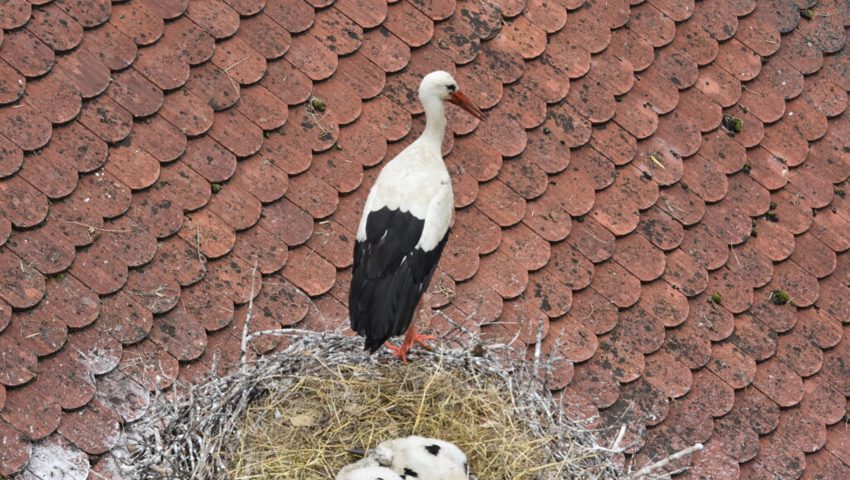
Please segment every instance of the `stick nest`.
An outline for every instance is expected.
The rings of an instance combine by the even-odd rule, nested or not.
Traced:
[[[435,437],[456,443],[470,458],[470,467],[481,480],[589,478],[595,479],[620,478],[620,473],[608,453],[595,447],[593,433],[567,419],[525,361],[515,359],[509,369],[487,355],[479,357],[467,351],[447,350],[420,355],[405,366],[382,355],[368,356],[362,350],[362,340],[334,334],[308,334],[297,338],[287,350],[261,358],[224,377],[215,377],[178,395],[159,395],[144,418],[129,430],[123,453],[124,473],[135,478],[252,479],[332,479],[341,467],[356,460],[347,450],[354,448],[372,448],[385,439],[414,434]]]

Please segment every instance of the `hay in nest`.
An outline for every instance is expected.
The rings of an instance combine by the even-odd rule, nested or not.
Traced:
[[[183,394],[157,397],[146,416],[127,433],[124,473],[137,478],[248,479],[309,479],[332,478],[341,467],[356,460],[347,450],[357,447],[370,448],[389,438],[414,434],[432,436],[456,443],[468,453],[471,468],[481,480],[586,478],[601,479],[621,477],[610,450],[597,446],[593,433],[563,416],[546,389],[524,360],[516,360],[510,371],[487,354],[479,357],[467,351],[447,350],[420,355],[405,366],[383,354],[371,356],[362,351],[362,339],[332,334],[303,334],[286,350],[242,365],[235,373],[190,388]]]
[[[408,365],[383,364],[370,368],[354,364],[329,366],[316,361],[284,388],[271,391],[248,409],[237,436],[241,442],[231,462],[231,478],[329,478],[354,459],[346,450],[355,447],[373,448],[382,440],[415,434],[452,441],[468,454],[473,471],[487,479],[538,478],[557,477],[557,470],[565,470],[568,459],[555,459],[551,448],[554,438],[550,435],[536,436],[514,409],[514,398],[499,377],[488,372],[439,363],[442,359],[427,358],[415,361]]]

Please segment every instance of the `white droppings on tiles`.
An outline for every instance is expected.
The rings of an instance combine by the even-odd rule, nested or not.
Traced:
[[[87,480],[90,470],[88,458],[86,454],[66,441],[53,437],[33,445],[31,458],[27,468],[18,476],[19,480]]]

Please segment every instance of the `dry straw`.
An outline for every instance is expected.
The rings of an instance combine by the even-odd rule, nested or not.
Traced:
[[[340,467],[355,460],[347,450],[373,447],[386,438],[416,434],[437,437],[457,443],[470,456],[470,465],[480,480],[585,478],[602,479],[622,477],[612,457],[619,453],[598,447],[592,432],[566,418],[533,372],[540,367],[512,355],[514,364],[508,370],[488,352],[479,357],[467,350],[443,350],[420,355],[407,366],[382,355],[368,356],[362,350],[362,340],[341,335],[301,332],[288,349],[248,363],[233,373],[187,389],[183,395],[160,395],[153,402],[147,415],[127,432],[124,473],[137,478],[228,479],[330,479]]]

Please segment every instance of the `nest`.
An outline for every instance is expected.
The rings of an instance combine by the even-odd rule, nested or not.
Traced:
[[[353,448],[370,448],[389,438],[415,434],[453,441],[468,454],[471,468],[481,480],[586,478],[603,479],[621,477],[611,452],[597,446],[592,432],[564,417],[541,381],[533,374],[531,365],[515,356],[510,370],[487,354],[480,356],[465,350],[445,350],[419,355],[405,366],[383,354],[371,356],[362,351],[362,339],[333,334],[304,334],[295,339],[286,350],[243,364],[236,372],[187,389],[182,395],[158,396],[144,418],[127,432],[122,473],[135,478],[252,479],[331,479],[342,466],[357,460],[348,451]]]

